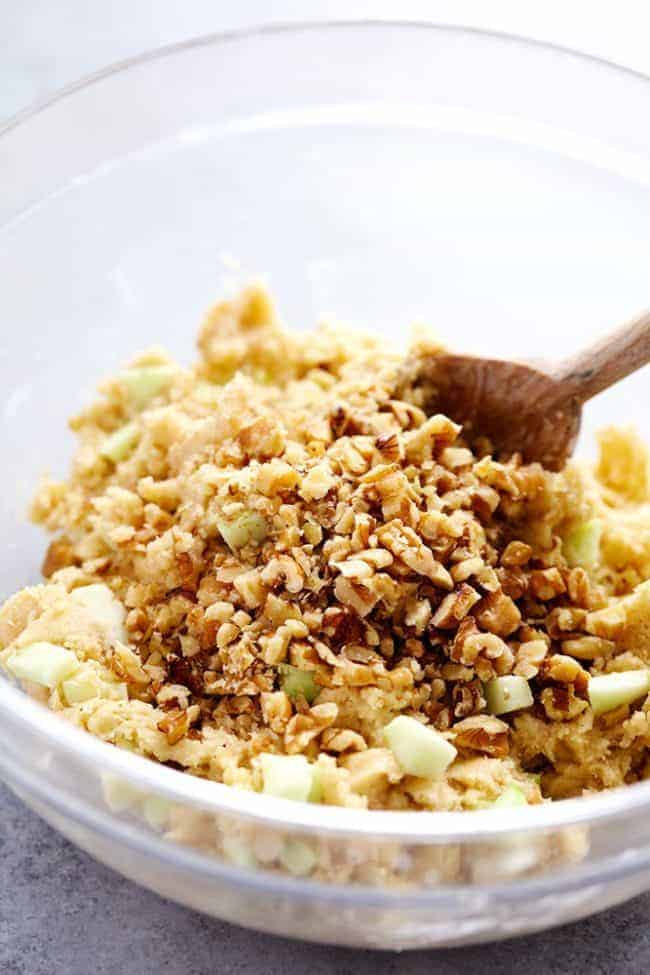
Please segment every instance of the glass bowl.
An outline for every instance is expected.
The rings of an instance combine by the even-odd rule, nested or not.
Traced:
[[[426,320],[457,346],[513,355],[558,357],[647,304],[650,228],[650,82],[607,63],[523,40],[462,29],[411,24],[343,24],[264,28],[205,38],[147,54],[92,77],[10,122],[0,133],[0,406],[5,482],[0,508],[5,557],[0,566],[0,594],[37,580],[45,540],[25,523],[24,509],[41,471],[64,472],[72,450],[64,419],[86,402],[95,384],[138,349],[159,341],[187,361],[200,314],[233,278],[266,271],[290,322],[303,326],[323,312],[399,337],[414,318]],[[269,799],[187,776],[102,743],[60,721],[5,680],[0,680],[0,773],[11,788],[67,837],[126,876],[169,897],[216,916],[267,931],[326,942],[387,948],[453,945],[501,938],[580,918],[650,887],[650,782],[599,796],[531,808],[451,814],[352,811]],[[648,416],[647,377],[636,375],[601,397],[587,411],[584,443],[598,424]]]

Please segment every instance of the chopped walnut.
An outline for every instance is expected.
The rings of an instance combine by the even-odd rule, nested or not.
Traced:
[[[265,592],[262,582],[261,574],[257,568],[249,571],[238,573],[233,580],[233,585],[242,598],[245,605],[250,609],[256,609],[264,602]]]
[[[386,462],[393,463],[401,461],[404,455],[403,448],[397,433],[393,432],[388,434],[384,434],[378,437],[375,442],[375,446]]]
[[[597,595],[594,591],[588,576],[584,569],[580,567],[576,567],[569,572],[567,586],[570,598],[576,605],[587,610],[597,608]]]
[[[453,444],[462,428],[443,415],[438,414],[429,418],[405,438],[407,460],[414,462],[420,462],[431,459],[432,453],[436,446]]]
[[[149,675],[144,669],[137,654],[133,652],[130,648],[122,644],[117,643],[113,648],[110,663],[111,668],[118,677],[122,679],[137,685],[142,684],[148,684],[151,679]]]
[[[328,493],[336,484],[336,478],[328,465],[321,463],[313,467],[303,479],[300,489],[300,493],[303,498],[308,501],[319,500],[325,497]]]
[[[336,579],[335,588],[335,594],[338,600],[352,609],[362,618],[368,615],[377,603],[379,599],[379,595],[373,592],[365,586],[361,584],[355,583],[341,575]]]
[[[525,565],[530,559],[532,554],[532,550],[531,546],[520,541],[511,541],[505,548],[501,555],[500,560],[501,565],[508,568],[521,567]]]
[[[495,634],[504,637],[509,635],[515,631],[521,621],[521,612],[511,598],[502,593],[489,593],[480,602],[475,613],[475,617],[480,626]]]
[[[482,691],[482,685],[480,680],[474,680],[467,683],[458,682],[455,686],[452,693],[453,711],[455,717],[462,718],[480,711],[485,708],[485,701]]]
[[[547,615],[545,623],[548,635],[554,639],[562,639],[568,634],[580,630],[585,626],[587,615],[586,610],[575,607],[556,607]]]
[[[321,745],[324,750],[340,754],[346,753],[363,751],[368,747],[363,737],[356,732],[350,729],[328,728],[321,734]]]
[[[543,601],[548,601],[565,592],[566,588],[561,572],[555,567],[542,570],[535,570],[530,573],[529,580],[530,589],[536,598]]]
[[[285,434],[283,428],[268,417],[259,417],[242,429],[238,435],[237,439],[246,455],[262,460],[278,456],[283,453],[286,443]]]
[[[543,640],[536,640],[534,639],[520,643],[515,659],[514,673],[529,680],[537,674],[542,663],[548,652],[548,644]]]
[[[479,575],[485,567],[483,559],[479,556],[471,556],[464,559],[460,562],[452,566],[450,573],[454,582],[458,583],[467,581],[470,577]]]
[[[576,692],[583,695],[588,688],[589,675],[574,658],[561,654],[555,654],[546,658],[541,664],[539,675],[543,682],[554,681],[563,684],[570,684],[574,685]]]
[[[514,600],[520,599],[528,591],[529,581],[528,575],[521,569],[516,567],[506,569],[502,568],[498,570],[498,578],[503,592],[509,597]]]
[[[393,522],[380,532],[380,537],[382,542],[394,556],[400,559],[407,566],[415,572],[430,579],[435,585],[447,590],[453,589],[453,581],[449,573],[434,556],[432,550],[422,542],[415,532],[403,526],[401,531]]]
[[[50,577],[56,572],[68,566],[81,564],[75,550],[74,546],[66,537],[60,537],[52,541],[49,546],[41,568],[42,575],[46,578]]]
[[[430,600],[426,599],[421,600],[412,600],[408,602],[405,618],[405,622],[407,626],[413,627],[418,634],[422,634],[425,630],[431,618],[432,613]]]
[[[562,646],[563,653],[567,654],[572,657],[576,657],[581,660],[595,660],[601,658],[610,656],[614,653],[616,645],[613,641],[593,636],[586,635],[564,640]]]
[[[370,579],[374,574],[373,570],[368,562],[357,558],[349,558],[343,562],[337,563],[333,563],[333,567],[337,569],[345,578],[356,580],[361,582],[366,579]]]
[[[265,722],[272,730],[278,734],[283,734],[292,715],[292,708],[290,700],[284,691],[269,692],[262,693],[261,700],[262,714]]]
[[[284,585],[289,593],[295,594],[301,591],[304,585],[304,574],[294,559],[286,555],[281,555],[270,560],[261,572],[261,581],[266,585],[272,587]]]
[[[167,713],[164,718],[158,722],[158,729],[166,735],[168,744],[173,745],[180,741],[188,732],[190,725],[189,711],[185,710],[175,709]]]
[[[294,715],[287,724],[284,736],[284,742],[287,753],[292,754],[303,752],[312,740],[318,737],[324,729],[330,727],[337,718],[338,708],[336,704],[331,702],[316,705],[306,712]]]
[[[479,479],[483,481],[492,488],[499,490],[516,499],[520,497],[520,490],[512,467],[500,463],[488,457],[484,457],[474,465],[474,472]]]
[[[455,629],[462,619],[467,616],[472,607],[482,598],[469,584],[462,583],[458,589],[444,597],[440,605],[431,618],[431,625],[443,629]]]
[[[455,724],[452,729],[454,733],[453,743],[457,748],[476,751],[497,757],[503,757],[509,754],[510,746],[509,738],[510,730],[509,725],[495,717],[487,715],[473,715]]]
[[[577,697],[574,686],[570,684],[565,686],[553,686],[544,688],[540,695],[540,701],[549,720],[562,722],[572,720],[588,708],[588,703],[584,699]]]
[[[469,667],[473,667],[481,680],[489,680],[497,674],[508,674],[513,667],[514,656],[512,651],[505,641],[495,634],[480,632],[474,619],[469,617],[461,622],[449,651],[451,659]]]

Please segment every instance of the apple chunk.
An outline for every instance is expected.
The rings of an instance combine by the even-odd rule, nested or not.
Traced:
[[[408,774],[431,779],[439,778],[453,761],[457,753],[456,748],[440,733],[411,717],[400,715],[392,720],[384,729],[384,735],[389,746],[402,770]]]
[[[58,645],[43,641],[31,644],[14,652],[7,661],[7,669],[18,679],[31,681],[42,686],[52,689],[79,669],[80,663],[76,655],[71,651]]]
[[[646,695],[650,688],[650,671],[644,670],[632,670],[605,674],[590,678],[588,691],[591,705],[594,714],[599,715],[623,705],[630,704]]]

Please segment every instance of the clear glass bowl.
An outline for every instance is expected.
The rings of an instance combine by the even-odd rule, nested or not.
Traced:
[[[5,484],[0,501],[0,520],[5,556],[0,567],[1,595],[36,580],[45,541],[23,519],[27,500],[41,471],[64,472],[72,447],[64,425],[101,377],[142,346],[160,341],[187,361],[200,314],[234,274],[233,257],[247,270],[267,272],[290,322],[305,325],[324,312],[398,335],[414,319],[427,319],[458,346],[531,356],[557,356],[647,304],[650,232],[650,83],[642,77],[571,52],[463,29],[401,24],[348,24],[266,29],[206,38],[143,56],[88,80],[9,123],[0,136],[0,406]],[[365,812],[276,801],[205,782],[112,748],[67,726],[0,679],[0,773],[13,789],[69,838],[127,876],[165,895],[216,916],[261,929],[323,942],[390,948],[448,945],[502,938],[579,918],[650,887],[650,782],[600,796],[534,808],[455,814]],[[601,422],[648,417],[647,378],[638,374],[598,399],[587,411],[586,436]]]

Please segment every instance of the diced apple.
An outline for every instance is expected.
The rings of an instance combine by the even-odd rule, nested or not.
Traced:
[[[308,797],[308,801],[314,803],[319,803],[322,801],[323,791],[321,775],[321,771],[318,765],[314,764],[310,766],[312,774],[312,785]]]
[[[441,776],[457,755],[457,749],[437,731],[408,716],[400,715],[392,720],[384,729],[384,736],[399,765],[405,773],[419,777],[435,779]]]
[[[281,664],[277,667],[281,675],[281,684],[282,688],[289,698],[293,700],[303,696],[310,705],[320,693],[321,687],[315,683],[313,673],[309,671],[305,671],[288,664]]]
[[[118,813],[122,812],[136,805],[143,799],[143,793],[128,781],[112,773],[103,773],[101,778],[103,795],[106,802],[111,810]]]
[[[602,523],[598,518],[579,524],[572,529],[563,541],[563,551],[569,565],[573,567],[578,566],[588,569],[596,568],[600,560],[600,543],[602,531]]]
[[[235,551],[253,542],[258,544],[265,540],[268,533],[268,525],[266,521],[257,511],[246,511],[231,520],[224,518],[219,518],[217,522],[218,528],[224,540],[231,550]]]
[[[163,797],[154,795],[150,795],[145,798],[142,805],[142,812],[144,817],[150,826],[157,830],[163,830],[167,824],[172,807],[172,803]]]
[[[72,651],[58,645],[47,642],[36,642],[14,652],[7,661],[7,668],[17,679],[28,680],[45,687],[52,689],[79,669],[80,663],[77,657]]]
[[[62,682],[61,687],[62,694],[65,701],[68,705],[72,705],[86,701],[100,696],[98,682],[92,678],[96,675],[91,675],[80,672],[73,676]]]
[[[295,839],[288,839],[285,843],[280,858],[281,863],[293,876],[306,876],[311,873],[318,860],[317,855],[310,845],[301,840]]]
[[[262,753],[259,757],[263,778],[263,792],[268,795],[299,801],[313,801],[312,794],[315,787],[315,768],[303,755],[279,755],[268,753]]]
[[[82,667],[70,677],[61,683],[61,690],[63,698],[68,705],[72,705],[96,698],[104,698],[114,700],[128,700],[128,690],[126,684],[102,679],[97,670],[89,665]]]
[[[533,705],[533,696],[528,682],[525,678],[515,675],[507,675],[492,679],[484,685],[484,692],[488,711],[494,715],[500,715],[527,708]]]
[[[500,808],[507,808],[527,805],[527,800],[521,788],[513,783],[506,787],[499,797],[494,801],[493,806]]]
[[[126,610],[107,585],[100,583],[76,588],[70,593],[69,598],[72,603],[86,610],[91,620],[102,628],[111,637],[123,643],[128,643],[128,636],[125,626]]]
[[[129,368],[120,375],[120,379],[128,392],[129,398],[136,408],[140,409],[146,405],[149,401],[169,387],[173,379],[175,370],[173,366],[161,364],[159,365],[149,365]]]
[[[594,714],[599,715],[623,705],[630,704],[646,695],[650,689],[650,670],[631,670],[606,674],[590,678],[588,690],[591,706]]]
[[[231,835],[224,835],[222,842],[223,853],[227,860],[237,866],[245,868],[253,868],[257,866],[257,860],[249,843],[240,837]]]
[[[102,446],[100,452],[102,456],[116,464],[125,459],[131,452],[138,442],[140,435],[139,429],[137,423],[130,423],[125,425],[107,437]]]

